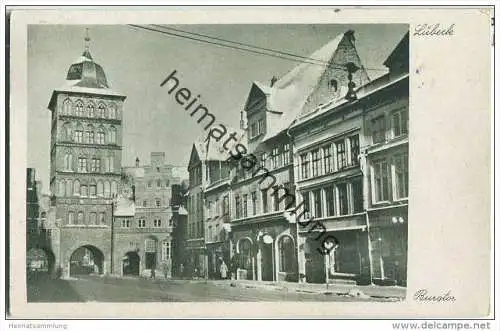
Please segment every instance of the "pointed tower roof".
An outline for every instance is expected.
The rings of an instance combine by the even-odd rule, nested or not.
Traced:
[[[90,52],[89,47],[90,39],[87,32],[85,39],[85,48],[81,56],[76,59],[70,66],[67,73],[65,84],[61,87],[54,89],[48,106],[49,110],[53,110],[56,102],[56,95],[60,92],[69,92],[91,94],[116,97],[122,99],[127,98],[124,94],[110,89],[109,86],[106,75],[102,66],[95,62]]]
[[[88,29],[86,29],[85,45],[85,49],[82,55],[76,61],[71,64],[67,74],[66,80],[68,85],[91,88],[109,88],[109,87],[105,73],[102,67],[94,61],[89,50],[90,37],[88,35]]]

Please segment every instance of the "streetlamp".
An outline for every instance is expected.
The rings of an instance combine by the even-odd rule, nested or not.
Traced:
[[[347,94],[345,98],[350,101],[353,101],[357,99],[356,93],[355,93],[354,89],[356,85],[353,81],[353,74],[357,72],[360,68],[355,64],[352,62],[348,62],[345,66],[347,70],[348,74],[348,81],[349,79],[348,86],[348,90]]]

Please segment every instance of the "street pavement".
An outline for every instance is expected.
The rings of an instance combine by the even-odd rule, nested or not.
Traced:
[[[131,278],[103,277],[91,275],[68,279],[54,279],[42,274],[31,278],[28,282],[28,302],[191,302],[230,301],[300,301],[304,302],[319,301],[395,301],[400,299],[377,297],[355,297],[344,294],[332,292],[322,293],[307,293],[300,291],[285,289],[281,287],[237,286],[233,281],[199,281],[177,280],[154,280],[142,278]]]

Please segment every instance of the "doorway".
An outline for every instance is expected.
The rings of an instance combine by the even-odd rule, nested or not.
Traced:
[[[271,244],[262,244],[261,251],[262,256],[261,260],[262,274],[262,280],[265,281],[274,281],[273,272],[274,274],[274,268],[273,249],[273,245]]]
[[[124,257],[123,264],[123,275],[127,275],[138,276],[140,271],[140,259],[139,255],[135,252],[131,251],[132,252],[127,252]]]

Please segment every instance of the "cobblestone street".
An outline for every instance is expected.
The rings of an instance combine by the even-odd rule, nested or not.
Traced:
[[[89,302],[93,301],[100,302],[184,302],[231,301],[394,301],[400,298],[394,298],[374,297],[360,298],[333,292],[306,293],[296,289],[291,290],[277,286],[261,286],[257,283],[253,285],[237,285],[229,280],[225,283],[216,281],[164,280],[154,280],[139,278],[120,278],[89,276],[83,276],[66,280],[60,279],[51,279],[43,275],[39,275],[28,282],[28,302]]]

